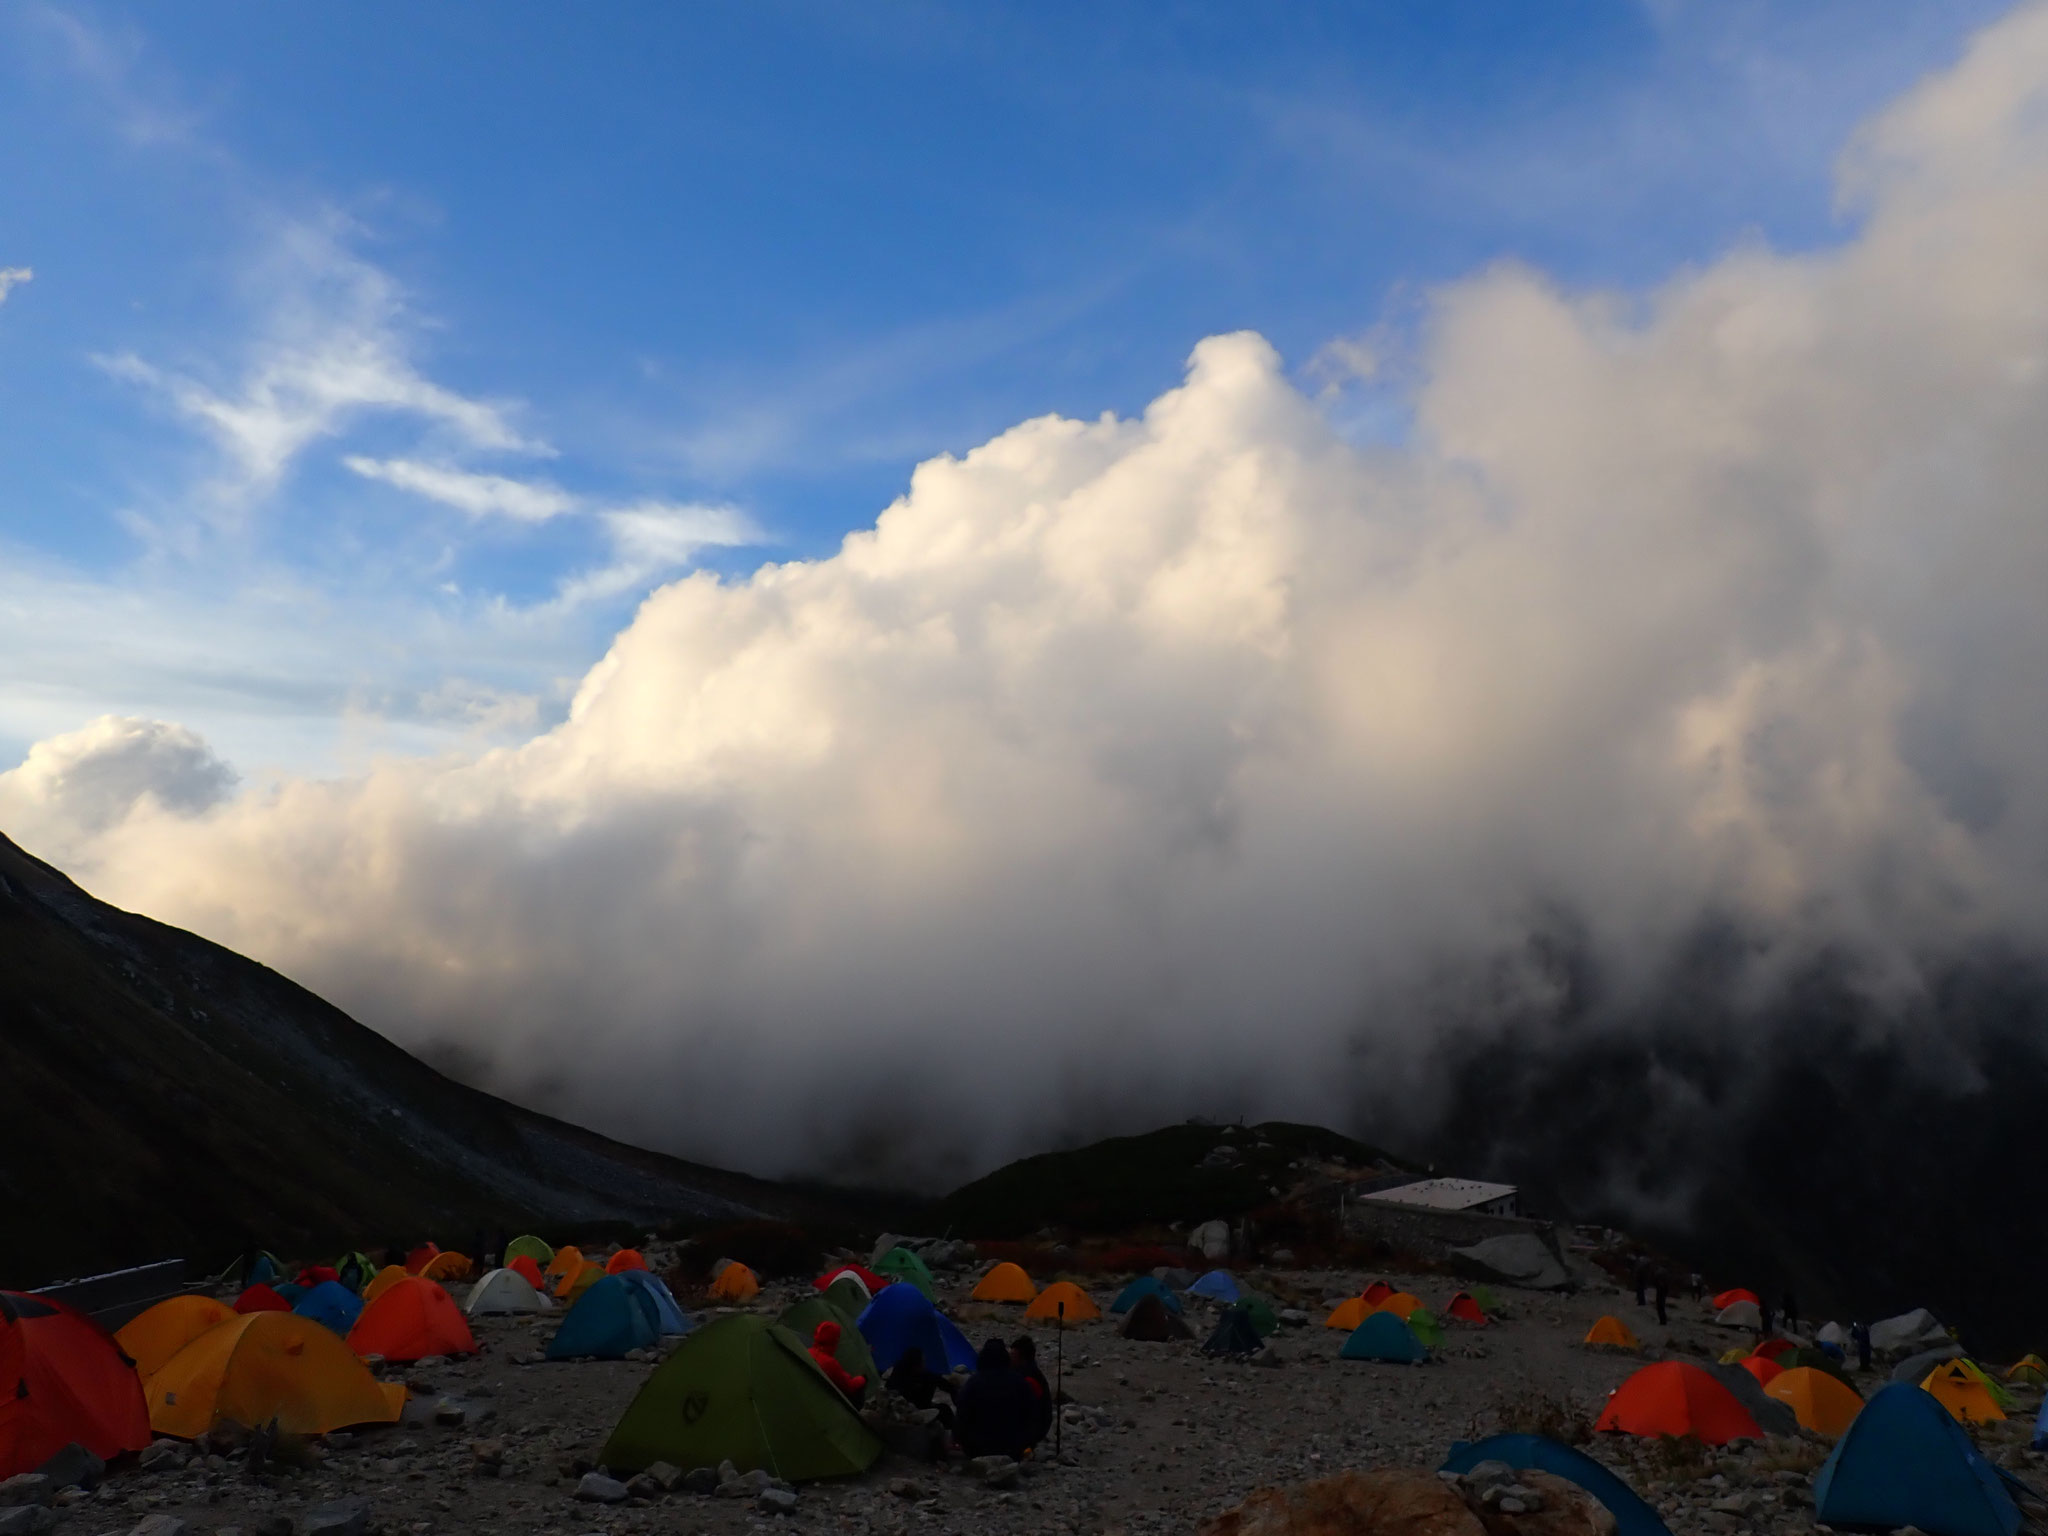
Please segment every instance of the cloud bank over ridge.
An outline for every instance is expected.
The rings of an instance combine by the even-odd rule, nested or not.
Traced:
[[[1906,1019],[1934,967],[1987,942],[2048,952],[2048,502],[2048,9],[2025,7],[1872,123],[1844,157],[1841,188],[1858,226],[1839,249],[1795,256],[1744,247],[1643,297],[1569,293],[1510,263],[1437,293],[1414,366],[1413,433],[1397,448],[1350,444],[1253,334],[1204,340],[1182,384],[1133,420],[1033,419],[964,456],[920,465],[906,494],[832,557],[658,589],[582,683],[568,721],[520,746],[202,795],[152,792],[146,774],[88,775],[95,741],[191,782],[205,747],[140,723],[100,722],[0,778],[0,827],[118,902],[194,928],[283,969],[408,1045],[449,1052],[488,1085],[628,1137],[761,1171],[845,1171],[851,1154],[939,1183],[1083,1125],[1203,1109],[1341,1119],[1419,1071],[1448,977],[1469,979],[1460,1012],[1540,1007],[1547,977],[1524,962],[1530,937],[1565,913],[1609,979],[1609,1027],[1622,1028],[1705,924],[1741,937],[1731,995],[1761,999],[1819,956],[1847,966],[1880,1008]],[[54,791],[87,780],[131,786],[119,806]]]

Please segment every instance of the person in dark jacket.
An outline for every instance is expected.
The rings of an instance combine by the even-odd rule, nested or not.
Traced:
[[[1012,1365],[1027,1381],[1034,1395],[1034,1413],[1027,1445],[1035,1446],[1044,1440],[1051,1430],[1055,1408],[1051,1386],[1038,1364],[1035,1355],[1035,1343],[1027,1334],[1014,1340],[1010,1347]]]
[[[956,1417],[952,1401],[953,1389],[949,1379],[927,1369],[921,1348],[912,1346],[905,1350],[887,1376],[886,1385],[889,1391],[903,1398],[917,1409],[936,1408],[939,1422],[950,1435],[956,1428]],[[936,1400],[940,1392],[946,1395],[946,1401]]]
[[[1667,1304],[1669,1285],[1666,1273],[1661,1269],[1655,1274],[1653,1295],[1656,1315],[1659,1325],[1668,1325]]]
[[[1872,1357],[1872,1341],[1869,1328],[1859,1321],[1852,1324],[1851,1339],[1858,1358],[1858,1369],[1867,1372],[1871,1369]]]
[[[990,1339],[979,1352],[976,1371],[957,1396],[959,1438],[963,1454],[969,1458],[987,1455],[1000,1455],[1021,1460],[1030,1437],[1035,1408],[1031,1387],[1024,1376],[1012,1367],[1009,1351],[1000,1339]]]
[[[1799,1324],[1799,1311],[1796,1295],[1788,1289],[1784,1294],[1782,1309],[1783,1324],[1787,1332],[1797,1331]]]
[[[861,1406],[867,1384],[865,1376],[848,1372],[836,1359],[836,1350],[842,1336],[842,1324],[828,1319],[817,1324],[809,1351],[810,1355],[834,1386],[840,1390],[856,1408]]]

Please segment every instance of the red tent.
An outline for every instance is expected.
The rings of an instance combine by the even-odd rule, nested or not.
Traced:
[[[1737,1288],[1721,1292],[1713,1298],[1712,1305],[1717,1312],[1738,1302],[1747,1301],[1761,1308],[1762,1304],[1761,1298],[1754,1292],[1745,1288]]]
[[[1753,1356],[1764,1359],[1775,1360],[1780,1356],[1797,1348],[1793,1342],[1781,1337],[1773,1337],[1760,1342],[1751,1352]]]
[[[644,1270],[648,1268],[643,1255],[635,1249],[622,1249],[607,1260],[604,1271],[608,1274],[616,1274],[631,1270]]]
[[[269,1285],[260,1282],[249,1286],[241,1292],[234,1304],[234,1311],[244,1314],[265,1311],[292,1311],[291,1305]]]
[[[815,1288],[821,1292],[829,1288],[832,1282],[844,1274],[850,1274],[859,1279],[872,1295],[877,1294],[890,1283],[890,1277],[882,1276],[860,1264],[847,1264],[836,1267],[817,1277],[813,1283]]]
[[[1483,1310],[1469,1293],[1460,1291],[1451,1300],[1446,1309],[1447,1316],[1460,1322],[1482,1326],[1489,1322]]]
[[[523,1278],[536,1289],[545,1293],[547,1285],[544,1273],[534,1258],[526,1254],[521,1254],[514,1257],[505,1267]]]
[[[390,1361],[407,1362],[434,1356],[474,1354],[478,1348],[464,1315],[441,1285],[418,1276],[397,1280],[364,1309],[348,1336],[348,1347],[359,1355],[380,1355]]]
[[[339,1281],[338,1271],[331,1266],[317,1265],[310,1265],[303,1268],[297,1277],[296,1283],[308,1289],[328,1281]]]
[[[1760,1441],[1764,1435],[1746,1408],[1722,1382],[1700,1367],[1683,1362],[1669,1361],[1646,1366],[1629,1377],[1610,1397],[1595,1426],[1596,1431],[1625,1433],[1644,1437],[1689,1436],[1716,1447],[1743,1436]]]
[[[442,1251],[436,1244],[429,1242],[417,1247],[407,1254],[403,1265],[409,1273],[416,1275]]]
[[[1784,1367],[1768,1356],[1753,1354],[1739,1362],[1740,1367],[1753,1376],[1760,1385],[1766,1385],[1775,1377],[1784,1373]]]
[[[1361,1296],[1369,1308],[1377,1305],[1381,1302],[1396,1294],[1394,1288],[1383,1280],[1376,1280],[1367,1286]]]
[[[49,1298],[0,1291],[0,1479],[35,1470],[73,1440],[105,1460],[144,1448],[152,1439],[142,1387],[133,1365],[105,1331],[87,1315]]]

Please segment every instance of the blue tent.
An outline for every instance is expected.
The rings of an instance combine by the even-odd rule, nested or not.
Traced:
[[[1188,1294],[1206,1297],[1226,1304],[1235,1302],[1240,1298],[1241,1292],[1232,1275],[1222,1269],[1215,1269],[1208,1272],[1192,1283],[1187,1289]]]
[[[915,1286],[900,1283],[886,1286],[859,1315],[856,1326],[867,1342],[879,1371],[891,1370],[908,1348],[920,1348],[927,1369],[943,1374],[958,1368],[973,1369],[976,1353],[963,1335]]]
[[[1181,1303],[1166,1286],[1154,1277],[1147,1275],[1135,1279],[1120,1292],[1110,1309],[1112,1313],[1121,1314],[1129,1312],[1145,1296],[1155,1296],[1171,1311],[1177,1314],[1183,1311]]]
[[[1340,1358],[1350,1360],[1368,1360],[1398,1363],[1415,1363],[1427,1360],[1428,1352],[1403,1320],[1392,1312],[1379,1311],[1369,1314],[1347,1338],[1340,1351]]]
[[[572,1307],[547,1348],[546,1359],[555,1360],[583,1357],[623,1359],[629,1350],[654,1346],[661,1334],[656,1305],[650,1294],[629,1282],[620,1274],[594,1281]]]
[[[2030,1444],[2030,1448],[2037,1451],[2048,1450],[2048,1398],[2044,1398],[2043,1406],[2037,1417],[2032,1438]]]
[[[245,1286],[261,1283],[270,1285],[274,1288],[286,1272],[281,1262],[267,1250],[258,1253],[250,1265],[244,1282]]]
[[[1911,1524],[1933,1536],[2015,1536],[2024,1521],[2003,1476],[1978,1454],[1967,1435],[1933,1395],[1907,1383],[1892,1383],[1868,1400],[1814,1479],[1815,1520],[1834,1526],[1893,1529]]]
[[[645,1295],[653,1303],[658,1331],[664,1335],[686,1335],[693,1327],[691,1319],[681,1309],[664,1281],[648,1270],[624,1270],[617,1277]]]
[[[281,1282],[271,1282],[272,1290],[289,1305],[294,1306],[309,1293],[309,1289],[292,1282]]]
[[[1616,1536],[1671,1536],[1668,1528],[1654,1510],[1617,1475],[1583,1453],[1548,1437],[1526,1434],[1500,1434],[1475,1443],[1455,1442],[1442,1471],[1465,1473],[1485,1461],[1501,1461],[1518,1470],[1540,1470],[1578,1485],[1602,1504],[1616,1517]]]
[[[318,1322],[344,1337],[349,1333],[363,1309],[364,1304],[359,1296],[337,1281],[324,1281],[304,1293],[295,1303],[293,1309],[296,1313]]]

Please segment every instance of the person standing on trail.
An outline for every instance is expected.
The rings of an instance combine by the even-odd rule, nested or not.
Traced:
[[[1759,1300],[1758,1304],[1760,1323],[1759,1336],[1763,1338],[1771,1337],[1773,1329],[1773,1314],[1768,1302]]]
[[[1788,1333],[1798,1329],[1798,1305],[1795,1293],[1788,1288],[1784,1294],[1782,1307],[1784,1328]]]
[[[1636,1304],[1640,1307],[1648,1305],[1646,1293],[1647,1283],[1647,1266],[1638,1259],[1634,1275]]]
[[[1660,1326],[1668,1326],[1667,1306],[1668,1288],[1668,1280],[1665,1272],[1660,1269],[1657,1273],[1654,1285],[1654,1302],[1657,1319]]]
[[[1872,1343],[1870,1332],[1866,1325],[1859,1321],[1852,1324],[1850,1332],[1853,1345],[1857,1353],[1859,1370],[1867,1372],[1871,1369]]]

